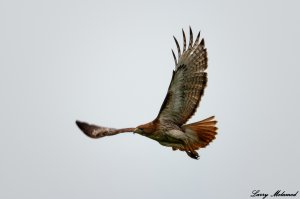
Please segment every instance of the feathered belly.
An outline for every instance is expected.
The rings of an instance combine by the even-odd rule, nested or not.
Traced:
[[[177,130],[172,130],[170,131],[161,132],[156,132],[152,134],[147,136],[148,137],[159,142],[161,145],[169,147],[174,147],[176,148],[181,147],[184,145],[184,141],[185,133],[181,131]]]

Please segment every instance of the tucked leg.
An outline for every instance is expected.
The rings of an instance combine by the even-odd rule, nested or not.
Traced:
[[[198,153],[195,151],[186,151],[187,155],[190,157],[194,159],[198,159],[200,157]]]

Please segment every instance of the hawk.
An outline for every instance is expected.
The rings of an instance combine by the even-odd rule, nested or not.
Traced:
[[[199,155],[196,150],[206,147],[211,142],[214,140],[217,133],[216,121],[213,116],[194,123],[186,124],[186,123],[195,112],[198,106],[207,84],[207,73],[205,72],[207,68],[207,51],[205,47],[205,43],[203,37],[200,42],[200,31],[198,34],[195,41],[193,41],[193,33],[191,27],[189,29],[189,43],[187,48],[186,37],[184,30],[182,28],[183,40],[183,47],[182,52],[179,44],[176,38],[173,36],[177,47],[178,55],[176,58],[174,51],[172,50],[173,57],[175,62],[175,70],[174,70],[167,94],[156,118],[152,121],[146,124],[140,125],[135,128],[129,128],[117,129],[94,125],[79,121],[76,121],[77,126],[81,129],[84,134],[91,138],[101,138],[105,136],[110,136],[127,132],[133,132],[157,141],[162,145],[168,147],[172,147],[173,150],[185,151],[187,155],[194,159],[198,159]]]

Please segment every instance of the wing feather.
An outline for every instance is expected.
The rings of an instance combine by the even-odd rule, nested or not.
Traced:
[[[194,43],[193,42],[193,33],[190,27],[190,36],[189,45],[187,49],[185,49],[186,44],[186,40],[184,30],[183,33],[183,50],[181,55],[180,47],[177,41],[174,36],[175,41],[178,51],[178,61],[176,58],[174,52],[173,54],[175,61],[175,71],[173,71],[172,79],[169,86],[167,94],[159,112],[157,119],[161,122],[170,122],[174,123],[179,126],[185,124],[190,117],[194,114],[199,104],[202,95],[203,95],[207,82],[207,74],[205,71],[207,67],[207,54],[203,38],[199,43],[200,31],[198,34]]]
[[[186,38],[184,30],[182,28],[183,40],[183,54],[185,52],[186,48]]]
[[[178,53],[178,57],[182,56],[181,55],[181,52],[179,44],[176,38],[173,36],[174,39],[177,47]]]

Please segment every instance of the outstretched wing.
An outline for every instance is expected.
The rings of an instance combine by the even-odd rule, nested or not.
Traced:
[[[157,119],[161,122],[171,122],[176,124],[180,126],[187,122],[187,121],[195,112],[197,108],[207,82],[207,73],[203,71],[205,71],[207,67],[207,54],[203,38],[199,43],[200,31],[194,43],[193,40],[193,33],[190,27],[190,36],[189,45],[186,50],[186,39],[184,31],[182,29],[183,37],[183,50],[181,55],[181,50],[178,42],[174,36],[174,38],[178,51],[178,62],[173,51],[172,52],[174,57],[175,63],[175,69],[173,73],[172,79],[168,89],[168,92],[162,105],[159,113]]]
[[[87,122],[76,121],[76,123],[77,125],[84,134],[91,138],[102,138],[102,137],[115,135],[121,133],[129,132],[133,132],[134,130],[134,128],[129,128],[119,129],[104,127],[91,124],[85,123]]]

